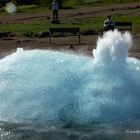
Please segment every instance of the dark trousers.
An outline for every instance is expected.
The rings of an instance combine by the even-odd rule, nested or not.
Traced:
[[[114,30],[115,27],[113,26],[106,26],[105,28],[104,26],[104,31]]]
[[[53,20],[58,20],[58,10],[53,10]]]

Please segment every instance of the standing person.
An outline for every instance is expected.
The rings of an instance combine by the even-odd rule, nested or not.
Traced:
[[[58,16],[59,4],[57,0],[53,0],[53,2],[51,3],[53,14],[53,21],[57,21],[58,23]]]
[[[115,23],[112,21],[111,16],[108,16],[106,20],[104,22],[104,31],[113,30],[114,30],[115,26]]]

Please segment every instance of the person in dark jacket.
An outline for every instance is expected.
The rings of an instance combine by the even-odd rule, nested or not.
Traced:
[[[53,20],[58,21],[58,16],[59,4],[57,0],[53,0],[53,2],[51,3],[53,14]]]
[[[111,16],[108,16],[106,20],[104,22],[104,31],[113,30],[114,30],[115,26],[115,23],[112,21]]]

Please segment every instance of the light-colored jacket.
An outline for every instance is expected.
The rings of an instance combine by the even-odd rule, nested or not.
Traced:
[[[59,8],[59,3],[57,2],[53,2],[51,3],[52,9],[53,10],[58,10]]]
[[[115,26],[115,23],[111,21],[113,20],[108,20],[108,19],[104,21],[104,27],[113,26]]]

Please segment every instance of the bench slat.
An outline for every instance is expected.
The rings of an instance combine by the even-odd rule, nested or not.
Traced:
[[[79,38],[79,44],[80,42],[80,29],[78,28],[49,28],[50,44],[51,44],[51,37],[52,37],[54,33],[71,33],[71,34],[65,36],[72,36],[73,33],[74,36],[78,36]],[[59,35],[62,36],[61,34]],[[64,34],[63,35],[64,37]]]
[[[50,28],[49,30],[51,33],[56,32],[73,32],[71,33],[75,32],[79,32],[79,28]]]
[[[122,31],[127,30],[132,31],[132,22],[115,22],[115,28],[116,26],[118,30]]]
[[[132,26],[132,23],[130,22],[115,22],[115,26]]]

